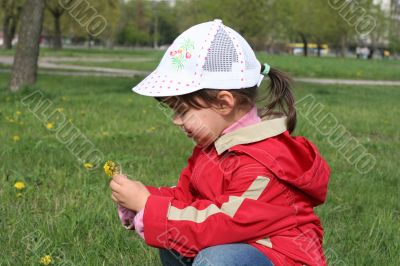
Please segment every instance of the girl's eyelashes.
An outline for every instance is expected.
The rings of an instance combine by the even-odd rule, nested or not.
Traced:
[[[174,113],[174,117],[183,117],[188,113],[189,109],[185,109],[183,110],[176,110]]]

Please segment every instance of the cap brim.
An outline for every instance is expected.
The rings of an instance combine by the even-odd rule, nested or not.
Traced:
[[[187,94],[201,89],[200,83],[196,80],[177,80],[173,77],[169,76],[168,74],[164,74],[158,73],[157,68],[143,80],[134,87],[133,86],[132,91],[141,95],[146,96],[156,97],[175,96]]]

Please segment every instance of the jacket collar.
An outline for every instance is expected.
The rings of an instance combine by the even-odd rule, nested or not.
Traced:
[[[223,152],[236,145],[245,144],[256,142],[272,137],[279,135],[287,130],[286,120],[286,116],[282,117],[269,119],[268,118],[264,119],[259,123],[244,127],[231,132],[225,134],[219,137],[214,143],[218,155],[222,154]]]

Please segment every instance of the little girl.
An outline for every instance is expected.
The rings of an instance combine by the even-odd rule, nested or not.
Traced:
[[[161,261],[165,265],[327,265],[322,248],[323,230],[319,219],[312,209],[325,201],[330,169],[313,144],[304,138],[291,136],[296,124],[296,111],[288,77],[266,64],[260,64],[250,46],[238,33],[222,24],[220,19],[191,27],[179,36],[168,49],[156,70],[132,89],[138,94],[154,97],[174,111],[173,123],[181,128],[196,144],[186,167],[182,171],[176,187],[151,187],[129,179],[123,175],[115,175],[110,184],[113,199],[119,206],[119,216],[126,228],[137,231],[148,245],[159,248]],[[264,108],[257,112],[256,101],[263,76],[269,78],[269,94]]]

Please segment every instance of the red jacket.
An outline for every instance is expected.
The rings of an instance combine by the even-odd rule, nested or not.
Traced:
[[[292,137],[286,130],[283,119],[279,118],[262,122],[221,136],[214,145],[203,149],[196,145],[186,167],[182,172],[177,186],[172,188],[166,187],[157,188],[148,187],[151,193],[144,210],[144,234],[146,243],[154,247],[173,249],[187,257],[194,257],[201,250],[210,246],[231,243],[248,243],[260,250],[276,265],[327,265],[322,248],[323,230],[320,222],[312,209],[325,201],[330,170],[314,145],[303,137]]]

